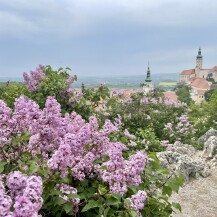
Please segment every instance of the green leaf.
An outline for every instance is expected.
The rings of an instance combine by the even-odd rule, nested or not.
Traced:
[[[71,180],[67,175],[66,177],[62,178],[63,182],[67,184],[69,184]],[[68,172],[69,172],[69,171],[68,170]]]
[[[156,155],[157,154],[153,152],[149,154],[148,157],[149,158],[153,159],[154,160],[150,162],[154,169],[160,169],[161,167],[160,163]]]
[[[67,197],[70,198],[74,198],[72,199],[76,198],[80,198],[81,197],[77,194],[68,194]]]
[[[128,187],[130,191],[132,191],[133,194],[137,193],[138,189],[134,186],[130,186]]]
[[[181,205],[178,203],[174,203],[173,201],[172,206],[177,209],[181,212],[182,210]]]
[[[101,196],[102,195],[103,195],[107,193],[108,191],[109,190],[105,187],[107,186],[99,185],[98,190]]]
[[[102,161],[105,162],[109,160],[109,156],[107,155],[103,155],[102,157]]]
[[[91,200],[83,207],[83,208],[81,212],[85,212],[93,208],[99,207],[102,205],[97,203],[99,202]]]
[[[37,172],[39,167],[38,164],[36,162],[32,162],[30,165],[29,169],[29,173],[32,174],[36,172],[36,170]]]
[[[0,175],[4,170],[4,168],[7,163],[6,161],[1,161],[0,164]]]
[[[137,217],[137,211],[133,210],[129,210],[129,213],[131,217]]]
[[[72,211],[73,207],[71,202],[66,202],[68,203],[64,204],[63,209],[64,207],[65,212],[68,213]]]
[[[129,207],[131,204],[130,200],[129,199],[125,199],[124,201],[124,205],[125,207]]]
[[[172,192],[172,188],[168,186],[163,186],[162,193],[163,195],[168,194],[166,195],[171,196]]]
[[[26,161],[31,158],[31,156],[30,152],[26,152],[22,153],[22,158],[25,162]]]
[[[61,205],[65,203],[66,201],[59,197],[56,197],[54,200],[54,205]]]
[[[115,197],[114,197],[111,195],[107,195],[106,201],[106,205],[119,205],[121,203],[119,199]]]
[[[58,72],[62,71],[63,69],[61,66],[58,70]]]
[[[178,192],[180,185],[180,180],[176,178],[173,178],[169,179],[167,183],[166,182],[167,186],[168,186],[174,191],[178,193]]]
[[[107,170],[107,168],[104,164],[104,166],[99,167],[100,170]]]
[[[55,189],[53,189],[50,191],[50,195],[60,195],[60,191]]]
[[[126,144],[128,142],[126,138],[125,137],[121,137],[120,139],[121,143]]]
[[[104,215],[102,216],[107,217],[108,213],[109,212],[111,208],[109,207],[107,207],[104,211]]]
[[[117,194],[116,192],[116,194],[114,193],[110,195],[120,201],[122,197],[122,195],[121,194]]]
[[[182,173],[179,177],[176,177],[177,181],[181,187],[183,186],[184,182],[184,177]]]

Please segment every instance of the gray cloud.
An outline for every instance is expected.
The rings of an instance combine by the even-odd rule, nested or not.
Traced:
[[[27,71],[39,64],[50,64],[55,67],[62,66],[69,66],[73,68],[73,72],[81,75],[86,74],[140,74],[144,73],[147,62],[151,61],[152,71],[159,73],[172,72],[177,73],[184,68],[194,67],[195,56],[199,45],[202,46],[202,51],[204,55],[206,67],[211,67],[217,63],[215,58],[217,49],[216,40],[217,31],[215,27],[217,18],[217,2],[213,0],[201,1],[203,0],[184,0],[180,1],[168,0],[130,0],[78,0],[64,0],[60,1],[52,0],[14,0],[6,1],[0,0],[0,76],[21,75],[22,71]]]

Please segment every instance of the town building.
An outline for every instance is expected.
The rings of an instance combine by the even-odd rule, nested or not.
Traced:
[[[203,57],[201,52],[201,48],[199,48],[198,53],[196,57],[196,64],[195,68],[191,69],[183,70],[180,74],[180,82],[189,85],[191,88],[191,96],[193,100],[197,103],[201,103],[204,99],[204,93],[212,88],[212,84],[216,82],[217,82],[217,66],[212,67],[214,68],[204,69],[203,66]]]

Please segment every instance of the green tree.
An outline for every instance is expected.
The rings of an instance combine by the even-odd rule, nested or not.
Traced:
[[[6,83],[2,83],[0,87],[0,99],[2,99],[9,107],[13,108],[16,97],[17,98],[21,95],[27,95],[28,93],[28,91],[26,87],[23,83],[15,82],[8,82]]]
[[[187,85],[183,84],[178,84],[176,88],[175,89],[176,95],[178,96],[178,100],[180,100],[182,102],[187,103],[185,104],[189,105],[193,103],[193,99],[192,101],[190,94],[191,87]]]
[[[217,89],[212,89],[205,92],[205,99],[207,102],[210,101],[211,96],[215,93],[217,93]]]

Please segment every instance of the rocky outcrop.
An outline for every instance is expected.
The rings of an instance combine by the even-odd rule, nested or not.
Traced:
[[[208,158],[206,159],[211,159],[215,157],[217,153],[217,136],[210,136],[204,144],[204,150],[202,156],[203,157]]]
[[[198,151],[193,147],[191,145],[183,144],[179,141],[176,142],[169,147],[167,151],[156,153],[162,165],[168,168],[170,168],[177,172],[181,171],[184,175],[185,182],[188,182],[191,176],[196,178],[201,177],[206,177],[210,175],[211,168],[217,168],[217,130],[211,129],[206,133],[198,140],[204,144],[204,151]]]
[[[204,135],[199,138],[198,141],[201,143],[205,143],[209,138],[209,137],[213,136],[217,136],[217,130],[216,130],[212,128],[211,129],[207,131]]]
[[[182,172],[182,173],[184,176],[185,182],[188,182],[191,176],[196,178],[199,176],[206,177],[210,175],[209,170],[209,169],[203,161],[196,161],[192,159],[189,155],[181,153],[180,152],[185,152],[180,150],[179,148],[178,152],[174,151],[169,151],[161,152],[157,154],[158,158],[163,166],[168,167],[172,169],[177,173]]]
[[[189,181],[190,177],[198,178],[199,177],[206,177],[210,175],[210,165],[206,163],[206,161],[202,158],[195,159],[196,153],[197,152],[195,148],[190,145],[184,144],[180,143],[182,142],[177,141],[169,148],[171,149],[157,154],[157,155],[162,165],[166,167],[170,168],[177,172],[182,172],[184,176],[185,182]]]
[[[217,206],[216,204],[217,194],[216,188],[217,180],[217,130],[211,129],[198,140],[205,146],[203,151],[194,150],[184,144],[182,149],[182,143],[178,143],[178,148],[173,145],[173,153],[168,153],[168,151],[163,152],[159,154],[159,160],[160,158],[165,165],[167,161],[167,165],[168,166],[172,166],[168,162],[173,161],[173,165],[175,165],[176,170],[182,171],[185,177],[185,181],[188,182],[190,177],[209,177],[204,179],[193,180],[186,185],[182,188],[180,190],[178,194],[173,194],[172,198],[169,199],[173,202],[179,202],[182,208],[182,213],[177,213],[172,216],[177,217],[184,217],[188,216],[195,217],[201,216],[212,217],[216,216]],[[166,155],[169,159],[169,161],[165,157]]]

